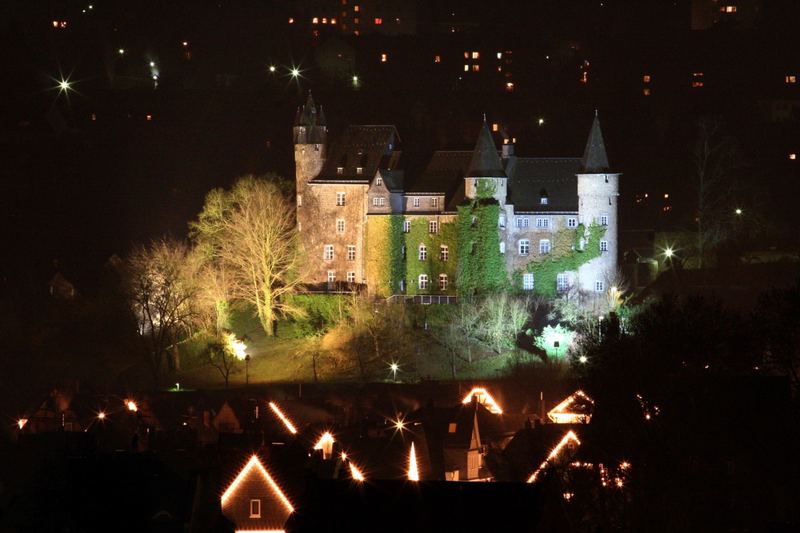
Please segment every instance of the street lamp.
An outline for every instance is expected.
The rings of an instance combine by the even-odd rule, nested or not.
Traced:
[[[393,374],[393,381],[396,382],[396,375],[399,368],[399,365],[395,362],[390,363],[390,368]]]
[[[244,359],[246,368],[246,386],[249,385],[249,363],[251,358],[249,354],[246,354]]]
[[[741,216],[743,212],[744,211],[740,208],[736,208],[735,211],[734,211],[737,216]]]
[[[584,355],[583,355],[579,357],[579,361],[581,364],[585,364],[588,362],[588,358]]]

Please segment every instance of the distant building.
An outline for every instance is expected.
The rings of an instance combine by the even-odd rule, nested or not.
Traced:
[[[321,289],[333,290],[363,285],[377,295],[408,294],[416,295],[464,293],[468,282],[479,285],[494,273],[507,279],[515,290],[537,292],[551,296],[573,290],[600,297],[612,287],[617,269],[617,207],[619,174],[610,168],[598,117],[594,119],[583,156],[567,158],[532,158],[515,156],[513,139],[506,139],[498,152],[486,120],[482,123],[473,151],[436,151],[418,168],[400,148],[401,138],[393,125],[350,125],[336,142],[329,145],[326,117],[309,94],[307,103],[298,110],[294,128],[298,227],[309,258],[311,282]],[[497,230],[486,231],[488,223]],[[492,205],[497,209],[476,209]]]

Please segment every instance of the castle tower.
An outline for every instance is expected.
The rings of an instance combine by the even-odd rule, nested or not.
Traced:
[[[599,242],[588,242],[586,246],[599,247],[601,251],[600,256],[579,267],[578,280],[580,288],[585,291],[605,295],[610,288],[610,284],[617,271],[618,237],[618,225],[617,210],[619,190],[618,186],[620,173],[611,172],[598,117],[596,110],[581,164],[581,168],[577,176],[577,186],[579,206],[579,221],[588,228],[592,224],[597,224],[605,227],[605,232]]]
[[[327,133],[326,121],[321,106],[317,109],[310,91],[306,104],[298,108],[293,129],[293,137],[295,149],[297,195],[301,195],[307,182],[320,174],[325,160],[325,148]],[[298,196],[298,206],[302,203]]]
[[[468,171],[465,177],[465,194],[467,198],[473,199],[477,196],[479,184],[487,185],[494,188],[494,197],[501,206],[505,205],[507,192],[507,177],[484,115],[483,123],[473,152]]]

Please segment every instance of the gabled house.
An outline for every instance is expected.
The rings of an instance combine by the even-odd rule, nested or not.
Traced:
[[[282,531],[287,519],[294,511],[294,507],[276,481],[267,470],[258,455],[254,454],[247,463],[239,472],[221,496],[220,502],[223,515],[234,524],[236,531]]]

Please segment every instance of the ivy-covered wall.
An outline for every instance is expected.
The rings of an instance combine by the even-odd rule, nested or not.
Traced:
[[[402,263],[406,281],[406,292],[411,295],[422,294],[454,294],[456,290],[455,284],[458,259],[458,243],[456,237],[456,224],[441,216],[435,217],[439,221],[438,232],[434,234],[430,234],[428,223],[432,217],[421,216],[408,218],[411,223],[409,233],[402,233],[402,216],[400,224],[401,232],[406,249],[406,257]],[[428,289],[424,290],[419,289],[418,279],[420,274],[427,274],[429,279]],[[448,278],[448,287],[446,291],[439,290],[439,274],[446,274]],[[443,262],[440,258],[440,245],[448,245],[448,260]],[[427,249],[427,258],[423,261],[419,260],[419,244],[424,244]]]
[[[524,268],[515,270],[513,276],[513,285],[517,290],[521,290],[523,272],[530,272],[534,274],[534,292],[549,297],[555,297],[557,293],[556,281],[558,273],[569,272],[576,272],[584,264],[600,256],[600,241],[606,233],[606,227],[598,224],[591,224],[588,228],[581,223],[574,231],[568,230],[562,230],[556,233],[553,247],[550,254],[534,257]],[[565,251],[565,242],[570,244],[569,250]]]
[[[465,295],[487,293],[501,290],[507,287],[508,279],[500,249],[500,240],[498,226],[500,207],[494,200],[482,199],[468,205],[458,206],[457,233],[459,251],[457,276],[458,294]]]
[[[376,295],[387,297],[399,292],[399,281],[405,277],[405,262],[402,256],[402,247],[404,243],[403,226],[403,215],[398,215],[368,216],[366,236],[366,276],[368,283]]]

